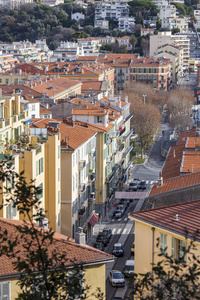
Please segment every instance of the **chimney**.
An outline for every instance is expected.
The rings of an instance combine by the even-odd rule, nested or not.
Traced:
[[[173,157],[175,158],[176,157],[175,148],[173,151]]]
[[[176,214],[176,218],[173,220],[178,221],[179,221],[178,214]]]
[[[86,245],[86,239],[84,231],[83,233],[83,229],[82,227],[78,227],[78,232],[75,233],[75,241],[77,244]]]
[[[128,96],[125,96],[125,102],[128,103]]]
[[[191,164],[191,171],[193,174],[193,168],[194,164]]]
[[[156,187],[162,187],[163,185],[163,177],[161,175],[161,173],[160,173],[158,181],[158,186]]]
[[[121,108],[121,100],[119,100],[118,105],[119,108]]]

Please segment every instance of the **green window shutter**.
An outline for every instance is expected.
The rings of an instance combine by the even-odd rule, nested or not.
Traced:
[[[44,159],[42,157],[41,160],[41,173],[42,173],[44,169],[43,164]]]
[[[58,214],[58,227],[60,227],[60,211]]]
[[[39,161],[36,161],[36,178],[39,174]]]
[[[60,191],[58,191],[58,204],[60,204]]]
[[[175,239],[176,238],[172,237],[171,244],[171,256],[174,260],[175,256]]]

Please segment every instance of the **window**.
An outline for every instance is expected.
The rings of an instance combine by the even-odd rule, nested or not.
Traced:
[[[0,83],[2,83],[2,79],[0,79]]]
[[[58,227],[60,227],[60,211],[58,214]]]
[[[36,177],[40,175],[42,172],[43,174],[43,168],[44,170],[43,165],[43,158],[41,158],[37,161],[36,162]]]
[[[164,68],[162,68],[161,71],[161,73],[164,73]]]
[[[58,204],[60,204],[60,191],[58,191]]]
[[[35,111],[35,104],[32,104],[32,111]]]
[[[75,164],[75,154],[73,154],[72,157],[72,165],[74,168]]]
[[[7,204],[7,214],[6,214],[8,219],[14,219],[12,218],[16,217],[17,213],[17,206],[14,206],[16,205],[12,202],[11,202]]]
[[[58,183],[60,180],[60,168],[58,168]]]
[[[60,145],[58,145],[58,159],[60,159]]]
[[[135,75],[132,75],[132,80],[135,80]]]
[[[9,84],[9,79],[7,79],[5,80],[6,84]]]
[[[0,300],[9,300],[11,299],[10,290],[10,282],[1,282],[0,285]]]
[[[172,236],[171,247],[171,254],[172,258],[182,260],[184,264],[186,261],[186,242],[182,240],[177,239],[173,237]]]
[[[40,190],[37,195],[37,199],[40,200],[42,197],[43,199],[43,183],[41,183],[38,187]]]
[[[75,189],[75,176],[73,174],[72,180],[73,188],[73,192]]]
[[[12,174],[8,174],[10,175],[7,175],[6,182],[6,193],[10,193],[11,192],[11,188],[12,190],[15,186],[14,180],[14,176]]]
[[[167,235],[163,233],[160,233],[160,253],[162,254],[166,254],[167,250]]]

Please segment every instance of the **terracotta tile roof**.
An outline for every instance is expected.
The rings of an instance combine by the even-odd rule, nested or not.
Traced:
[[[83,104],[81,105],[85,106],[85,108],[90,109],[97,109],[97,106],[86,101],[82,99],[76,98],[74,98],[68,101],[77,105]]]
[[[154,29],[148,28],[141,28],[141,31],[154,31]]]
[[[40,114],[52,114],[52,111],[41,105],[40,106]]]
[[[185,229],[189,230],[188,231],[188,236],[192,238],[196,230],[200,228],[200,217],[199,219],[200,211],[200,200],[196,200],[194,201],[190,201],[174,205],[166,206],[154,209],[144,211],[136,212],[131,212],[130,217],[136,220],[140,220],[148,223],[155,226],[180,234],[184,236],[186,235]],[[176,221],[176,215],[178,215],[178,221]],[[199,235],[198,238],[199,241]]]
[[[172,146],[171,147],[168,153],[164,166],[162,170],[162,176],[164,180],[179,176],[180,174],[180,170],[182,159],[183,151],[185,150],[185,146],[183,143],[178,145]]]
[[[71,88],[77,86],[75,85],[82,84],[78,81],[74,80],[70,80],[66,78],[61,78],[57,77],[51,76],[44,79],[34,80],[34,83],[28,83],[23,86],[25,86],[30,88],[30,89],[35,91],[41,94],[44,93],[48,95],[48,97],[56,96],[56,95],[71,89]]]
[[[35,98],[24,95],[26,96],[22,97],[26,99],[25,100],[29,101],[31,103],[39,103],[42,102],[38,99],[35,99]]]
[[[81,263],[83,264],[90,263],[100,263],[100,264],[112,259],[112,255],[100,251],[88,246],[84,246],[76,244],[73,240],[61,234],[55,233],[54,237],[54,241],[51,245],[47,240],[47,243],[49,254],[54,251],[58,251],[59,248],[59,254],[68,253],[65,261],[66,267],[74,264],[74,260],[77,264]],[[12,220],[0,218],[0,226],[3,233],[6,229],[10,239],[18,241],[17,248],[15,249],[19,250],[19,256],[23,256],[24,252],[23,248],[21,244],[21,236],[18,231],[18,227],[24,226],[24,223],[21,221]],[[14,260],[12,257],[8,258],[4,255],[0,257],[0,276],[11,274],[15,275],[17,273],[12,263]],[[30,223],[26,223],[28,227]],[[41,231],[41,230],[38,226],[38,230]],[[37,265],[34,269],[37,270]],[[25,240],[24,243],[28,243]]]
[[[158,183],[154,184],[154,185],[149,195],[149,197],[154,196],[160,194],[166,193],[168,192],[186,188],[189,187],[195,186],[196,185],[200,185],[200,172],[196,172],[194,173],[186,174],[181,176],[168,179],[163,181],[163,185],[159,187],[159,185]]]
[[[194,149],[198,147],[199,149],[200,147],[200,137],[187,137],[186,144],[186,149]]]
[[[98,109],[94,110],[95,109],[72,109],[72,115],[96,115],[100,116],[108,114],[107,113],[107,110],[105,113],[104,110],[100,109],[102,110]]]
[[[180,132],[179,138],[178,139],[177,144],[184,143],[184,145],[187,138],[188,137],[196,137],[196,128],[193,128],[187,131],[184,131]]]
[[[190,173],[200,171],[200,151],[196,152],[197,151],[184,151],[183,153],[181,165],[180,171],[183,173]]]
[[[45,128],[50,124],[48,123],[53,121],[57,122],[59,121],[58,127],[60,131],[61,136],[61,140],[66,141],[69,148],[72,149],[76,149],[83,144],[90,138],[96,134],[97,130],[95,130],[95,128],[90,127],[85,124],[85,126],[82,126],[78,125],[78,122],[72,122],[73,126],[71,126],[65,123],[58,119],[41,118],[43,119],[34,119],[30,126],[30,128],[35,128],[33,127],[41,128]]]
[[[83,81],[82,84],[82,88],[81,86],[82,91],[90,91],[88,90],[95,91],[101,91],[102,83],[102,81]]]
[[[41,93],[35,90],[34,90],[27,86],[20,84],[16,84],[12,85],[1,85],[2,93],[3,96],[8,95],[12,95],[14,90],[17,88],[20,88],[18,89],[22,90],[22,94],[21,94],[26,100],[26,97],[32,97],[32,95],[35,99],[36,98],[40,97]]]

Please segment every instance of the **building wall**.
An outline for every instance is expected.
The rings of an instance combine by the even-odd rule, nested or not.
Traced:
[[[88,299],[94,300],[97,298],[92,295],[92,294],[97,292],[97,288],[100,288],[100,291],[105,294],[104,299],[106,299],[106,290],[105,286],[106,280],[106,268],[105,264],[101,264],[103,265],[95,265],[90,267],[90,266],[84,269],[85,273],[85,284],[84,282],[85,288],[87,284],[90,288],[88,294]]]
[[[182,203],[182,202],[195,200],[199,199],[200,189],[200,185],[196,185],[195,187],[188,187],[184,189],[170,192],[165,194],[161,194],[149,197],[148,200],[150,202],[154,203],[154,208],[172,204]]]

